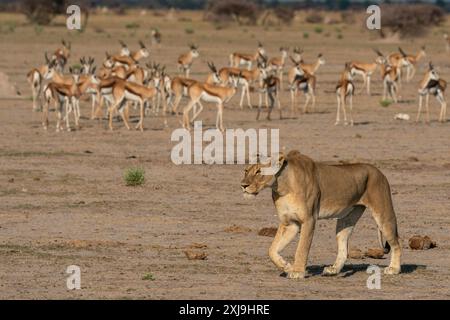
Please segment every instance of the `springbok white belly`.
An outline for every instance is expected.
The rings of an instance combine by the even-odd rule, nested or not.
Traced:
[[[138,101],[136,102],[140,101],[140,97],[137,95],[127,90],[125,90],[125,97],[127,100],[134,101]]]
[[[221,103],[221,99],[218,97],[210,94],[204,91],[203,90],[201,97],[202,100],[206,102],[217,103]]]

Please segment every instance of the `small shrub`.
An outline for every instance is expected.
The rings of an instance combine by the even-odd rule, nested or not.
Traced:
[[[311,13],[307,15],[305,20],[306,20],[307,23],[317,24],[318,23],[323,23],[324,19],[322,15],[320,13],[316,12],[311,12]]]
[[[319,26],[316,26],[314,29],[315,32],[319,34],[323,32],[323,27]]]
[[[389,107],[392,103],[392,101],[387,99],[382,100],[380,102],[380,106],[385,108]]]
[[[303,34],[303,38],[306,39],[310,38],[309,37],[309,33],[308,32],[304,32]]]
[[[338,37],[336,38],[340,40],[344,38],[342,34],[340,33],[339,34],[338,33],[336,37]]]
[[[82,66],[78,63],[73,64],[71,67],[73,70],[81,70],[82,68]]]
[[[195,32],[195,30],[193,28],[189,27],[185,29],[185,33],[188,34],[194,34]]]
[[[25,14],[27,18],[31,23],[41,25],[48,25],[53,19],[58,12],[62,12],[62,6],[64,6],[64,1],[60,1],[40,0],[22,0],[20,3],[20,11]]]
[[[150,273],[145,274],[142,278],[142,280],[149,281],[154,281],[155,279],[154,275]]]
[[[131,168],[126,171],[126,172],[124,176],[124,179],[127,186],[139,186],[145,183],[145,170],[141,168]]]
[[[139,24],[135,22],[132,22],[127,24],[124,26],[128,29],[137,29],[141,26]]]

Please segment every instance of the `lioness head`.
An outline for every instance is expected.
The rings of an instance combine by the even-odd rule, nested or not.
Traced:
[[[280,154],[277,161],[273,163],[271,158],[265,159],[265,161],[258,161],[258,163],[247,166],[244,172],[244,177],[241,182],[241,187],[245,198],[254,198],[261,191],[265,188],[269,187],[273,184],[275,176],[279,171],[283,165],[285,159],[283,154]],[[275,167],[272,166],[276,163]]]

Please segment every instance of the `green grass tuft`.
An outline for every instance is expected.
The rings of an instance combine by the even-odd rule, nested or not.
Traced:
[[[128,29],[138,29],[140,26],[141,25],[135,22],[132,22],[127,24],[124,26]]]
[[[142,278],[142,280],[150,281],[154,281],[155,279],[154,275],[150,273],[145,274]]]
[[[392,101],[387,99],[382,100],[380,101],[380,105],[381,107],[385,107],[385,108],[390,106],[392,103]]]
[[[324,30],[322,26],[316,26],[314,29],[315,32],[319,34],[323,32]]]
[[[144,184],[145,180],[145,170],[141,168],[130,168],[125,172],[124,179],[127,186],[139,186]]]

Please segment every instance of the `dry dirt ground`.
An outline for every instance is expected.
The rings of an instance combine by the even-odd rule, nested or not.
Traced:
[[[344,62],[350,58],[370,62],[375,58],[371,48],[377,47],[385,52],[394,51],[399,44],[394,41],[381,41],[358,26],[325,26],[322,33],[314,32],[315,26],[296,23],[291,27],[232,27],[217,29],[202,21],[200,16],[185,13],[169,20],[149,14],[145,16],[91,16],[89,28],[85,33],[70,32],[64,28],[62,19],[57,19],[57,25],[40,29],[27,25],[21,16],[0,15],[2,30],[0,37],[0,71],[5,72],[22,92],[22,99],[0,101],[0,298],[9,299],[63,298],[176,299],[421,299],[450,298],[450,158],[449,151],[450,123],[439,124],[437,103],[432,99],[432,121],[430,125],[394,120],[394,115],[401,112],[415,116],[417,105],[416,87],[425,70],[423,61],[414,80],[401,89],[401,103],[380,107],[381,84],[378,73],[374,78],[373,97],[359,94],[354,97],[355,127],[334,126],[336,104],[333,90]],[[189,42],[199,43],[202,57],[194,64],[193,78],[206,78],[206,61],[211,59],[219,66],[225,65],[232,50],[253,51],[257,40],[263,41],[270,54],[277,54],[280,45],[301,46],[306,50],[305,59],[311,61],[322,51],[328,63],[318,71],[317,108],[313,113],[279,121],[275,112],[273,121],[255,121],[255,110],[239,110],[236,97],[225,108],[224,119],[226,128],[280,128],[281,145],[289,149],[297,149],[319,161],[373,163],[385,173],[392,185],[393,198],[404,248],[402,274],[394,277],[382,276],[382,290],[368,290],[366,268],[372,264],[387,266],[389,259],[348,259],[344,273],[337,277],[328,278],[320,275],[324,266],[333,263],[336,253],[333,221],[319,221],[309,259],[309,277],[298,282],[281,278],[267,255],[272,238],[256,235],[259,229],[278,225],[269,191],[262,192],[256,201],[244,201],[240,188],[243,165],[210,166],[204,165],[176,166],[170,162],[171,132],[180,125],[174,117],[169,119],[170,129],[163,129],[161,118],[151,115],[145,119],[145,132],[126,131],[121,123],[115,122],[115,132],[106,131],[105,121],[88,121],[89,105],[82,104],[82,130],[58,133],[54,131],[54,112],[50,129],[46,132],[40,127],[41,113],[31,112],[30,90],[25,77],[29,69],[42,63],[44,51],[54,51],[62,37],[72,41],[73,52],[70,62],[75,64],[81,55],[92,55],[101,62],[105,51],[118,52],[118,38],[135,47],[141,38],[149,43],[150,26],[158,26],[163,34],[163,47],[152,51],[151,59],[167,65],[169,72],[174,73],[176,59]],[[444,51],[443,28],[432,31],[427,38],[400,43],[410,53],[426,43],[428,56],[438,66],[443,77],[450,81],[449,57]],[[350,245],[364,250],[377,247],[375,223],[367,211],[356,228]],[[141,187],[126,187],[123,181],[124,170],[135,165],[146,170],[146,184]],[[430,236],[439,247],[426,251],[408,250],[407,239],[416,234]],[[66,268],[70,265],[80,265],[82,289],[74,292],[66,289]],[[213,127],[216,110],[211,106],[200,116],[206,127]],[[207,253],[207,260],[188,260],[184,251],[193,246],[192,250]],[[296,243],[285,250],[284,256],[292,261]],[[283,107],[288,108],[288,92],[282,92]],[[136,21],[140,26],[135,30],[125,26]]]

